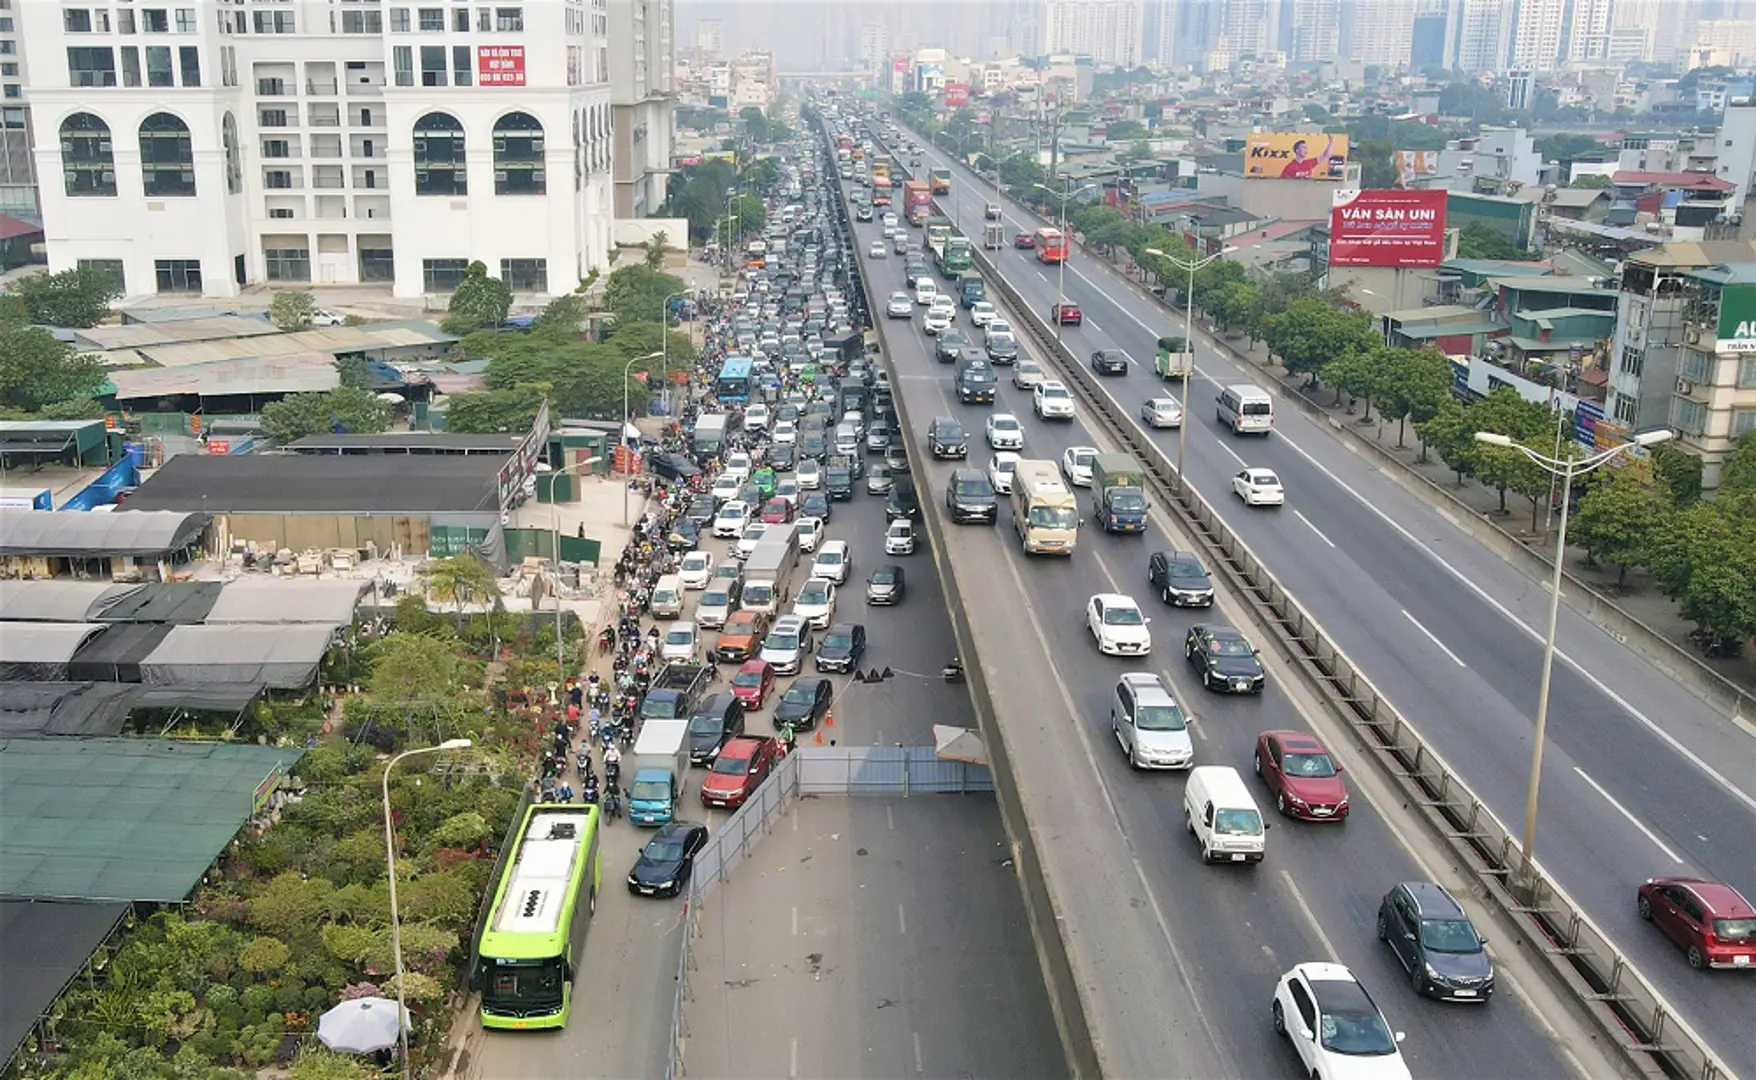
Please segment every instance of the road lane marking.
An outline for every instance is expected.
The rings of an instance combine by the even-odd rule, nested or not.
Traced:
[[[893,807],[887,803],[886,808],[887,825],[890,830],[894,831],[895,827],[894,822]]]
[[[902,935],[906,936],[908,932],[906,918],[906,912],[902,903],[898,903],[899,930]]]
[[[1430,641],[1454,661],[1460,668],[1468,666],[1430,630],[1421,623],[1410,613],[1405,608],[1401,612],[1407,620],[1428,637]]]
[[[1340,962],[1339,954],[1302,894],[1289,871],[1282,869],[1280,873],[1282,880],[1303,914],[1317,938],[1321,943],[1329,960],[1336,963]]]
[[[796,937],[799,933],[799,915],[798,908],[796,905],[792,907],[791,916],[791,934]]]
[[[1037,276],[1046,284],[1050,283],[1047,277],[1041,270],[1037,271]]]
[[[789,1078],[797,1078],[799,1074],[799,1065],[798,1038],[795,1036],[790,1039],[790,1053]]]
[[[1574,772],[1589,785],[1649,840],[1674,862],[1680,865],[1684,863],[1684,859],[1658,837],[1655,833],[1639,820],[1604,788],[1582,769],[1575,765]]]
[[[924,1062],[921,1038],[918,1032],[912,1033],[915,1069],[917,1073],[924,1073]]]
[[[1222,441],[1215,440],[1214,444],[1231,456],[1241,467],[1248,467],[1244,459]]]
[[[1301,512],[1293,508],[1292,513],[1296,516],[1314,533],[1325,543],[1333,549],[1337,546]]]
[[[1084,323],[1089,326],[1093,330],[1102,333],[1101,327],[1091,318],[1088,317],[1084,319]]]

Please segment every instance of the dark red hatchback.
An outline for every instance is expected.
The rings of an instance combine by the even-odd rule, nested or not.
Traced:
[[[1730,884],[1689,877],[1660,877],[1647,879],[1637,890],[1637,911],[1640,917],[1654,923],[1684,950],[1692,968],[1719,968],[1756,971],[1756,908]]]

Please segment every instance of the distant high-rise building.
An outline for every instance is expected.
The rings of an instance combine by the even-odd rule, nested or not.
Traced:
[[[1291,38],[1288,51],[1293,62],[1317,63],[1334,61],[1339,57],[1340,0],[1291,0]]]
[[[859,57],[862,67],[871,70],[876,70],[889,60],[891,49],[891,36],[889,27],[882,23],[866,23],[860,30],[859,47]]]
[[[1222,25],[1214,48],[1234,58],[1264,53],[1273,49],[1277,42],[1279,4],[1274,0],[1225,0],[1221,11]]]
[[[1166,19],[1168,33],[1170,37],[1170,63],[1181,66],[1202,65],[1220,30],[1223,0],[1171,0]]]
[[[1569,11],[1569,0],[1520,0],[1515,9],[1511,40],[1510,62],[1513,67],[1527,71],[1549,71],[1557,69],[1565,57],[1566,33]]]
[[[1046,7],[1046,32],[1045,52],[1089,56],[1099,66],[1136,67],[1141,61],[1142,0],[1050,0]]]
[[[1572,0],[1565,32],[1565,59],[1572,61],[1601,61],[1608,58],[1610,37],[1612,26],[1612,0]]]
[[[1513,110],[1526,110],[1529,106],[1532,81],[1532,72],[1525,70],[1513,70],[1509,75],[1509,87],[1507,99],[1507,108]]]
[[[619,45],[608,52],[612,110],[614,198],[616,218],[647,217],[665,202],[672,154],[674,126],[674,10],[672,0],[609,0],[609,37]]]
[[[1341,53],[1348,58],[1367,64],[1390,66],[1407,65],[1410,57],[1415,0],[1353,0],[1348,6],[1347,32],[1341,45]]]
[[[1454,67],[1468,72],[1499,71],[1506,68],[1513,0],[1461,0]]]
[[[1453,21],[1457,5],[1451,0],[1419,0],[1415,10],[1410,49],[1410,65],[1416,70],[1449,66],[1453,47],[1452,41]]]
[[[725,55],[724,23],[721,19],[697,19],[695,36],[696,50],[707,60],[723,59]]]

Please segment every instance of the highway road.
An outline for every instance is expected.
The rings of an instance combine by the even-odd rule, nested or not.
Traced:
[[[1277,409],[1275,434],[1263,440],[1235,439],[1220,428],[1208,403],[1223,383],[1266,382],[1199,332],[1198,378],[1192,382],[1186,468],[1192,483],[1349,655],[1515,833],[1522,827],[1548,592],[1292,408]],[[1756,1076],[1756,1041],[1734,1037],[1756,1013],[1756,982],[1692,971],[1666,939],[1633,914],[1634,889],[1649,874],[1695,874],[1732,882],[1748,896],[1756,891],[1756,749],[1748,732],[1709,712],[1701,701],[1563,605],[1539,811],[1538,860],[1739,1073]],[[1098,260],[1076,254],[1065,272],[1066,294],[1083,308],[1085,324],[1064,329],[1065,342],[1081,359],[1100,348],[1121,348],[1136,362],[1126,377],[1103,380],[1106,391],[1133,416],[1140,401],[1163,390],[1150,368],[1157,337],[1182,333],[1182,320]],[[991,253],[1010,282],[1042,317],[1058,295],[1058,271],[1011,247]],[[955,168],[953,194],[940,200],[970,235],[979,236],[984,204],[999,198],[968,170],[927,147],[923,162]],[[1273,467],[1285,484],[1289,503],[1279,511],[1248,510],[1229,495],[1230,477],[1245,465]],[[1008,235],[1040,224],[1008,199],[1003,202]],[[1175,431],[1152,434],[1175,457]]]
[[[1041,844],[1065,846],[1044,856],[1046,864],[1081,876],[1059,882],[1071,933],[1082,934],[1093,919],[1140,927],[1138,939],[1116,949],[1114,936],[1085,938],[1080,947],[1103,951],[1087,994],[1104,1016],[1106,1066],[1119,1075],[1141,1074],[1149,1060],[1178,1075],[1291,1076],[1297,1061],[1269,1032],[1267,1009],[1275,978],[1296,961],[1333,958],[1347,964],[1371,987],[1394,1028],[1408,1032],[1402,1048],[1417,1076],[1556,1077],[1582,1071],[1557,1033],[1523,1000],[1522,983],[1502,962],[1500,998],[1487,1008],[1450,1008],[1412,997],[1400,967],[1374,936],[1378,897],[1393,882],[1445,875],[1422,865],[1368,798],[1357,771],[1353,815],[1341,826],[1304,826],[1283,820],[1270,832],[1268,860],[1258,868],[1202,867],[1181,824],[1181,774],[1133,774],[1108,731],[1108,696],[1119,673],[1144,667],[1161,673],[1197,716],[1197,762],[1231,764],[1248,772],[1254,737],[1265,728],[1308,728],[1274,667],[1269,691],[1260,698],[1209,695],[1196,688],[1179,656],[1182,633],[1192,622],[1236,620],[1225,603],[1214,613],[1179,612],[1150,603],[1156,651],[1146,662],[1098,657],[1083,627],[1084,602],[1095,592],[1122,591],[1143,597],[1146,555],[1167,545],[1162,514],[1144,539],[1082,531],[1079,551],[1069,560],[1024,560],[1013,541],[1007,508],[996,526],[945,526],[959,582],[1014,756],[1048,754],[1045,771],[1066,777],[1032,796],[1063,808],[1031,822]],[[972,434],[971,463],[986,464],[979,428],[988,408],[956,404],[950,366],[937,364],[915,321],[885,320],[882,328],[908,418],[923,506],[937,514],[951,463],[931,462],[919,448],[923,427],[935,414],[961,417]],[[1026,428],[1026,456],[1057,459],[1068,445],[1104,445],[1080,424],[1051,426],[1038,421],[1002,371],[998,410],[1016,413]],[[901,259],[866,260],[867,284],[876,299],[901,286]],[[877,227],[860,225],[861,258]]]
[[[560,1033],[474,1032],[464,1075],[474,1080],[574,1076],[663,1077],[669,1056],[669,1027],[682,930],[680,902],[632,897],[623,882],[639,848],[652,833],[623,823],[608,826],[603,839],[603,888],[589,935],[573,1021]],[[833,504],[826,535],[851,542],[854,563],[848,584],[838,591],[836,619],[866,624],[869,642],[864,669],[891,667],[895,677],[879,684],[861,684],[839,674],[834,726],[821,730],[826,745],[832,739],[844,745],[931,745],[933,723],[974,726],[967,688],[944,683],[939,669],[955,652],[943,591],[925,546],[912,558],[883,556],[884,498],[866,494],[862,479],[852,500]],[[813,894],[855,910],[870,900],[859,893],[868,886],[888,904],[917,904],[915,949],[952,952],[958,934],[1005,966],[1006,984],[986,994],[958,997],[916,993],[915,1002],[930,999],[932,1016],[908,1013],[929,1062],[974,1065],[973,1075],[1024,1075],[1007,1066],[1029,1049],[1059,1056],[1015,878],[965,867],[951,874],[967,910],[1007,915],[977,930],[943,908],[947,880],[916,882],[917,868],[889,859],[862,867],[860,884],[847,877],[818,883]],[[856,1041],[805,1035],[807,1075],[855,1075],[866,1065]],[[958,836],[998,832],[992,799],[933,798],[925,801]],[[864,581],[877,562],[903,564],[908,588],[903,603],[891,608],[867,606]],[[879,801],[851,800],[857,809],[812,813],[839,800],[817,798],[801,816],[812,830],[836,815],[858,812],[880,822],[888,820]],[[715,829],[728,813],[701,809],[696,795],[703,770],[692,771],[686,815]],[[881,982],[896,957],[865,955],[854,990]],[[794,677],[782,677],[769,704],[746,720],[751,734],[771,734],[774,703]],[[761,847],[737,874],[761,873],[769,853]],[[958,1050],[957,1040],[973,1030],[987,1033],[988,1040]],[[700,985],[696,995],[732,994],[731,989]],[[719,558],[726,548],[721,540],[703,546]],[[722,690],[736,668],[721,664]],[[700,593],[686,595],[690,615]],[[786,1075],[784,1063],[779,1070],[748,1075]]]

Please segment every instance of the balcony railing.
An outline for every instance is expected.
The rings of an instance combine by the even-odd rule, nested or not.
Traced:
[[[257,96],[271,97],[288,96],[290,92],[284,79],[257,79]]]
[[[322,114],[314,113],[309,116],[309,126],[320,127],[339,127],[341,122],[339,114]]]
[[[306,80],[306,93],[315,96],[336,96],[338,91],[338,83],[333,80]]]

